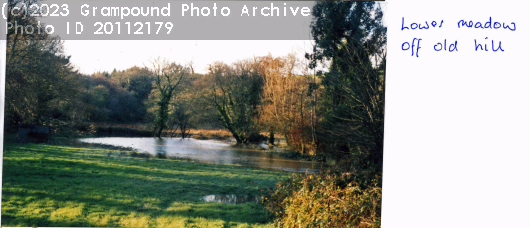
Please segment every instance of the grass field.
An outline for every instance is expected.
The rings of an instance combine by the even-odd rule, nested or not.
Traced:
[[[185,161],[132,157],[126,151],[95,147],[37,144],[19,144],[5,143],[4,151],[1,226],[70,226],[141,227],[265,227],[269,225],[269,221],[262,206],[255,203],[233,205],[203,202],[201,197],[211,194],[226,194],[259,195],[263,189],[290,175],[282,172],[255,169],[231,165],[212,165]]]

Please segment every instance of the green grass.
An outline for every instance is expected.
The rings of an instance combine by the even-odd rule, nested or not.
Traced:
[[[263,189],[287,177],[289,173],[255,169],[232,165],[215,165],[173,160],[131,157],[120,150],[114,150],[106,148],[39,144],[17,144],[5,143],[4,151],[1,226],[54,226],[157,227],[265,227],[270,225],[262,205],[250,203],[235,205],[202,202],[201,197],[210,194],[238,194],[259,195]]]

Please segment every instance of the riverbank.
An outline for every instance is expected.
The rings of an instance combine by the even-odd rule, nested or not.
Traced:
[[[68,137],[140,137],[154,137],[153,130],[146,124],[129,124],[107,123],[80,123],[70,127],[63,127],[63,132],[58,134],[59,136]],[[233,140],[232,134],[228,130],[222,129],[189,129],[188,133],[190,138],[205,140],[214,139],[212,140],[229,141]],[[170,134],[174,138],[182,137],[179,131],[175,131],[171,134],[166,130],[163,134],[164,137],[169,137]]]
[[[228,130],[222,129],[191,129],[189,133],[191,134],[191,138],[202,140],[208,140],[210,139],[222,141],[229,141],[233,139],[232,135]]]
[[[63,127],[64,132],[60,134],[60,136],[69,137],[154,137],[154,133],[152,127],[147,124],[131,124],[109,123],[80,123],[69,127]],[[201,128],[197,129],[188,129],[186,137],[202,140],[235,141],[235,140],[231,132],[222,128],[214,129],[216,128]],[[163,131],[162,137],[177,138],[182,137],[180,131],[173,129]],[[266,133],[262,133],[263,139],[266,139]]]
[[[4,162],[2,198],[2,226],[86,226],[167,227],[265,227],[269,225],[269,221],[262,206],[253,202],[235,205],[216,203],[206,203],[201,199],[207,195],[260,195],[262,190],[289,176],[289,173],[243,167],[235,165],[216,165],[183,161],[129,156],[130,151],[99,147],[87,147],[71,145],[5,143],[4,148]]]
[[[296,151],[276,151],[268,150],[267,153],[274,154],[287,158],[295,160],[306,161],[326,162],[326,157],[323,155],[312,155],[302,154]]]

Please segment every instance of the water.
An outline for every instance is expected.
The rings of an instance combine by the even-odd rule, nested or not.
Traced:
[[[230,194],[228,195],[209,195],[205,196],[202,198],[204,202],[212,202],[230,204],[241,204],[249,202],[253,202],[257,203],[260,202],[260,197],[251,195],[236,195]]]
[[[80,139],[80,141],[88,143],[93,143],[123,147],[129,147],[137,150],[141,152],[149,153],[153,155],[161,154],[170,157],[185,159],[189,159],[205,163],[222,164],[237,164],[245,166],[267,169],[284,170],[282,171],[306,173],[306,171],[312,173],[319,172],[323,164],[318,162],[299,161],[282,157],[276,154],[268,153],[259,149],[252,149],[235,146],[233,144],[212,140],[181,139],[179,138],[133,138],[111,137],[104,137],[102,138],[92,138]]]

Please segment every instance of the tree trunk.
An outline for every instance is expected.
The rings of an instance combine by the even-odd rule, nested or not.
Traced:
[[[161,136],[163,129],[162,127],[159,127],[156,133],[156,137],[159,138],[161,138]]]
[[[236,140],[236,145],[241,145],[243,142],[239,135],[235,134],[237,133],[232,132],[233,135]]]
[[[188,137],[189,133],[188,135],[189,130],[187,133],[188,127],[187,122],[186,124],[182,123],[180,126],[181,134],[182,139],[186,139],[184,138]]]
[[[275,140],[274,135],[274,131],[271,129],[269,133],[269,146],[274,146],[274,142]]]
[[[170,97],[164,97],[158,104],[159,106],[158,115],[156,123],[156,130],[157,128],[156,136],[157,138],[161,138],[162,133],[165,127],[168,117],[168,111],[169,101]]]

